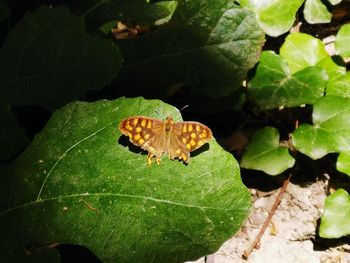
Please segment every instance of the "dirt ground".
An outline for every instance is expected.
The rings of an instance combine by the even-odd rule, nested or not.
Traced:
[[[329,246],[329,240],[323,240],[316,235],[320,217],[322,215],[328,180],[324,180],[319,180],[304,187],[289,182],[286,191],[283,196],[281,202],[272,218],[272,221],[266,230],[258,246],[251,254],[247,260],[242,259],[242,254],[251,244],[255,238],[268,215],[268,212],[271,208],[280,190],[280,188],[271,192],[263,192],[253,189],[251,192],[254,200],[252,211],[248,219],[239,232],[232,238],[223,244],[217,252],[204,258],[199,259],[194,263],[258,263],[262,262],[277,263],[316,263],[320,262],[325,263],[345,263],[350,262],[350,245],[343,242],[333,242]]]

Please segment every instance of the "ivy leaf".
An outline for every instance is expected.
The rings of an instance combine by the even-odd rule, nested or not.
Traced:
[[[325,70],[317,66],[304,68],[304,69],[291,75],[289,68],[284,58],[276,54],[272,51],[265,51],[262,55],[255,75],[248,85],[248,97],[265,109],[275,108],[281,106],[291,107],[306,104],[311,104],[324,95],[324,90],[328,80],[328,76]]]
[[[324,45],[319,39],[315,38],[310,35],[302,33],[293,33],[288,35],[284,43],[281,47],[280,51],[280,55],[285,58],[289,66],[292,73],[299,71],[307,67],[317,65],[318,62],[328,57],[329,57]]]
[[[303,124],[293,133],[292,140],[294,147],[299,151],[314,159],[320,158],[331,152],[337,152],[350,151],[350,143],[348,139],[350,136],[350,99],[346,98],[331,96],[327,96],[322,98],[314,104],[313,115],[313,125]]]
[[[295,161],[293,157],[288,153],[288,147],[279,146],[279,138],[278,129],[271,127],[267,127],[257,131],[248,145],[246,151],[245,151],[240,164],[243,168],[259,170],[264,172],[270,175],[276,175],[280,174],[286,170],[294,165]]]
[[[321,218],[320,228],[319,233],[320,237],[325,238],[337,238],[348,235],[350,234],[350,224],[349,220],[350,216],[350,197],[348,193],[343,189],[339,189],[326,198],[324,212]]]
[[[83,19],[70,14],[66,7],[41,7],[33,12],[29,13],[13,28],[0,53],[0,91],[6,100],[12,105],[26,105],[30,104],[39,105],[52,110],[84,95],[86,90],[97,89],[107,84],[115,77],[121,62],[121,56],[115,44],[111,41],[89,36],[84,30]]]
[[[120,121],[130,115],[161,116],[173,116],[176,122],[182,119],[177,109],[158,100],[130,99],[123,98],[112,101],[103,100],[92,103],[74,102],[55,112],[43,130],[20,156],[0,174],[0,237],[1,241],[0,258],[11,262],[12,258],[7,257],[9,251],[23,252],[22,245],[60,243],[78,244],[87,247],[103,262],[184,262],[212,253],[239,228],[247,216],[250,209],[250,195],[241,180],[238,165],[232,155],[222,149],[214,139],[192,154],[189,165],[163,157],[161,165],[147,166],[146,154],[138,148],[130,144],[117,128]]]
[[[154,31],[139,38],[117,41],[124,55],[125,62],[117,79],[118,84],[129,85],[133,83],[133,87],[138,94],[152,94],[152,96],[161,96],[167,93],[172,85],[185,84],[193,91],[207,96],[216,97],[228,96],[241,87],[242,82],[246,77],[247,71],[253,67],[257,61],[264,41],[264,36],[257,23],[253,13],[236,5],[231,1],[212,0],[208,1],[194,0],[192,1],[180,1],[176,10],[170,21]]]
[[[280,50],[280,55],[285,58],[289,66],[292,73],[295,73],[304,69],[311,66],[317,66],[321,67],[326,70],[329,78],[328,86],[334,81],[337,81],[338,78],[342,78],[346,72],[346,68],[338,65],[334,62],[331,56],[327,52],[323,43],[318,39],[306,34],[300,33],[293,33],[288,35],[285,41]]]
[[[340,152],[340,153],[337,160],[336,166],[337,170],[350,176],[350,151],[348,152]]]
[[[327,7],[319,0],[306,0],[305,3],[303,13],[306,21],[311,24],[324,23],[328,23],[331,21],[332,15],[327,9]]]
[[[241,0],[240,3],[242,6],[247,7],[253,10],[258,20],[260,26],[264,31],[267,34],[275,37],[281,35],[289,30],[293,24],[295,20],[295,15],[297,11],[304,1],[305,0],[284,1],[286,0]]]
[[[350,50],[349,46],[350,36],[350,25],[348,24],[344,25],[343,25],[339,31],[336,38],[335,45],[337,51],[341,56],[346,57],[350,57]]]
[[[338,96],[346,98],[350,98],[350,73],[348,72],[347,71],[346,75],[343,75],[332,81],[327,85],[327,96],[331,95],[332,96]]]

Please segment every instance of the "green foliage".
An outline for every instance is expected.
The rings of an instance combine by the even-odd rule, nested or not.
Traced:
[[[294,166],[295,161],[293,157],[288,153],[288,147],[279,146],[279,138],[278,129],[270,127],[266,127],[262,129],[257,131],[252,139],[248,145],[246,150],[241,160],[241,167],[249,169],[254,169],[263,171],[270,175],[277,175],[281,173],[290,167]]]
[[[118,42],[122,51],[125,61],[117,79],[118,83],[134,84],[135,89],[142,87],[142,91],[160,96],[166,94],[171,86],[178,83],[183,83],[189,85],[190,89],[200,94],[213,97],[227,96],[239,89],[246,76],[248,70],[252,68],[257,61],[264,39],[263,33],[259,28],[253,15],[250,11],[243,9],[229,1],[205,1],[196,0],[192,1],[180,1],[172,19],[166,24],[155,31],[143,37]],[[130,76],[138,77],[130,79]]]
[[[267,34],[271,36],[278,36],[288,31],[293,24],[295,19],[295,15],[297,11],[302,4],[304,0],[295,0],[291,1],[287,0],[241,0],[240,3],[242,6],[250,8],[255,13],[258,20],[260,26],[264,31]]]
[[[275,108],[281,106],[291,107],[295,106],[299,106],[303,104],[312,104],[324,94],[324,90],[328,80],[328,76],[325,70],[318,66],[307,67],[297,72],[292,75],[285,59],[271,51],[265,51],[262,55],[255,75],[248,86],[248,92],[249,98],[257,103],[261,108],[266,109]]]
[[[142,115],[156,117],[157,112],[162,118],[173,116],[176,121],[182,120],[179,112],[173,107],[157,100],[145,100],[141,98],[129,99],[122,98],[112,101],[102,100],[92,103],[74,102],[55,112],[44,129],[15,161],[3,171],[0,177],[0,236],[2,245],[0,249],[0,259],[11,262],[21,253],[23,245],[34,244],[67,243],[83,245],[105,262],[181,262],[197,258],[213,252],[238,229],[250,210],[250,195],[242,183],[239,172],[239,166],[233,157],[219,146],[214,139],[207,145],[193,153],[189,164],[164,158],[161,164],[148,167],[145,153],[131,145],[118,129],[118,124],[123,118],[134,115]]]
[[[339,156],[338,157],[336,166],[337,170],[348,175],[350,175],[350,151],[348,152],[340,152]]]
[[[323,23],[327,23],[331,21],[332,14],[328,11],[326,5],[325,6],[321,0],[306,0],[305,3],[303,12],[305,17],[306,21],[311,24]]]
[[[339,189],[326,198],[324,212],[321,218],[320,228],[319,235],[324,238],[337,238],[348,235],[350,234],[350,224],[349,220],[350,216],[350,197],[348,193],[343,189]]]
[[[292,120],[286,125],[273,128],[286,120],[266,120],[251,140],[241,160],[242,167],[276,175],[293,166],[295,161],[288,151],[298,151],[316,160],[330,153],[338,153],[337,170],[350,175],[349,161],[350,143],[350,77],[341,59],[349,56],[349,25],[344,25],[338,32],[335,46],[339,55],[337,59],[329,55],[320,39],[304,33],[291,33],[286,36],[278,54],[271,50],[261,51],[265,41],[263,31],[272,37],[287,33],[295,21],[295,15],[304,2],[304,17],[308,23],[327,23],[331,17],[324,0],[240,0],[240,6],[229,0],[156,1],[136,0],[122,1],[78,0],[69,2],[66,7],[41,7],[28,13],[11,28],[0,52],[0,144],[0,159],[6,159],[19,153],[29,141],[18,117],[12,112],[14,106],[35,105],[52,112],[67,103],[88,97],[89,92],[101,92],[93,99],[126,95],[168,98],[180,93],[193,111],[209,113],[242,108],[248,97],[250,103],[257,106],[263,116],[289,112]],[[240,182],[237,162],[214,141],[193,155],[189,165],[165,158],[160,166],[147,167],[145,153],[129,144],[116,128],[122,118],[132,115],[144,115],[163,118],[170,114],[177,120],[182,119],[175,109],[158,101],[123,99],[90,103],[74,102],[54,113],[46,127],[14,162],[2,170],[0,185],[0,236],[4,244],[0,249],[2,260],[17,262],[29,260],[20,250],[26,244],[71,243],[86,246],[104,261],[159,262],[179,262],[192,259],[212,252],[238,229],[249,211],[249,194]],[[339,211],[347,211],[343,203],[334,200],[342,200],[348,206],[348,194],[342,190],[328,197],[319,235],[331,238],[349,234],[344,215],[334,216]],[[111,33],[119,21],[130,27],[145,26],[147,30],[129,38],[116,41]],[[50,250],[45,250],[29,259],[35,261],[58,260],[58,254]],[[13,20],[5,2],[0,0],[0,21],[9,16],[9,21]],[[279,141],[280,132],[285,137],[291,134],[291,141],[283,147]],[[327,0],[333,6],[342,0]],[[301,125],[296,129],[292,128],[299,119]],[[312,122],[307,120],[312,110]]]
[[[41,7],[33,12],[29,13],[13,28],[0,53],[0,92],[10,105],[40,105],[48,109],[53,110],[83,95],[87,90],[98,89],[107,84],[115,77],[121,62],[121,56],[117,46],[110,41],[88,35],[85,31],[82,19],[69,13],[68,9],[64,7]]]
[[[339,54],[344,57],[350,57],[350,49],[349,45],[350,37],[350,25],[348,24],[343,26],[342,26],[337,35],[337,38],[335,42],[335,46]]]
[[[313,120],[313,125],[303,124],[293,132],[292,141],[297,150],[305,154],[313,159],[317,159],[322,157],[329,153],[333,152],[350,151],[350,142],[348,139],[350,136],[350,99],[346,98],[331,96],[327,96],[322,98],[314,104],[313,112],[312,116]]]

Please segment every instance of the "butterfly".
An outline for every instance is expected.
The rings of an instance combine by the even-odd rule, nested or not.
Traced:
[[[171,160],[177,159],[182,160],[187,164],[190,158],[190,152],[195,150],[211,140],[212,136],[212,131],[206,126],[198,122],[189,121],[183,122],[178,122],[174,123],[173,118],[167,117],[164,121],[162,120],[141,116],[133,116],[122,120],[119,125],[119,129],[124,135],[128,136],[131,143],[142,148],[148,152],[147,162],[150,167],[153,157],[156,157],[157,164],[160,164],[161,158],[163,154],[167,154]]]

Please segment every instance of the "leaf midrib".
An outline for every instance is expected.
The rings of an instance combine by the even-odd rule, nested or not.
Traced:
[[[156,198],[152,197],[136,195],[125,194],[115,193],[81,193],[69,195],[59,196],[43,199],[35,200],[27,203],[21,204],[0,212],[0,216],[3,216],[8,213],[15,211],[15,210],[23,208],[43,202],[55,201],[57,200],[69,198],[88,197],[122,197],[140,199],[144,199],[155,202],[184,207],[205,210],[230,211],[235,210],[231,208],[226,209],[214,207],[201,206],[182,203],[169,200]]]

